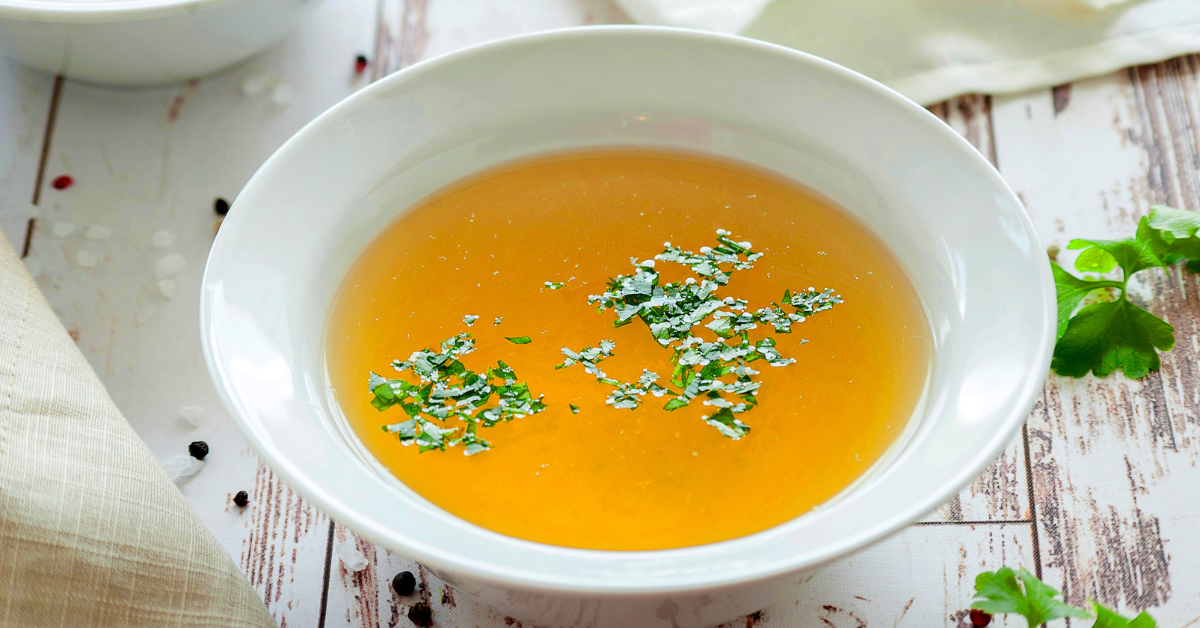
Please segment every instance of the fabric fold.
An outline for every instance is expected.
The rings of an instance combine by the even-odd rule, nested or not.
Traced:
[[[932,104],[967,92],[1008,93],[1052,86],[1200,51],[1200,1],[1183,0],[841,0],[834,2],[805,0],[618,0],[634,19],[643,22],[741,34],[805,51],[854,69],[889,86],[921,104]]]
[[[214,539],[122,415],[45,300],[6,239],[0,233],[0,626],[141,627],[211,627],[264,628],[275,625],[259,598],[221,546]]]

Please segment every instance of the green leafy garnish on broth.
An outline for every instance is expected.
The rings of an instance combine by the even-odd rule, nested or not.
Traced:
[[[552,290],[556,290],[561,289],[566,284],[562,282],[555,282],[547,281],[543,283],[548,289]]]
[[[494,320],[494,326],[499,326],[497,325],[501,324],[502,320],[503,317],[496,317]]]
[[[521,336],[517,337],[506,337],[505,339],[515,344],[522,345],[531,343],[531,338],[528,336]]]
[[[1186,261],[1186,268],[1194,273],[1200,270],[1200,214],[1156,205],[1149,216],[1141,219],[1135,237],[1119,240],[1072,240],[1068,248],[1081,251],[1074,265],[1078,272],[1103,274],[1119,271],[1119,279],[1077,277],[1052,261],[1057,297],[1057,338],[1052,367],[1057,374],[1081,377],[1090,372],[1102,377],[1120,368],[1130,378],[1140,378],[1160,367],[1159,351],[1169,351],[1175,344],[1174,327],[1128,299],[1128,284],[1131,277],[1140,271],[1172,265]]]
[[[994,572],[985,572],[978,575],[975,582],[975,601],[971,607],[989,614],[1018,614],[1025,618],[1029,628],[1035,628],[1047,622],[1061,618],[1091,618],[1093,614],[1084,609],[1073,606],[1061,600],[1058,591],[1046,584],[1023,568],[1015,571],[1006,566]],[[1091,628],[1156,628],[1157,624],[1149,614],[1143,612],[1130,620],[1097,603],[1092,603],[1096,619]]]
[[[385,431],[397,434],[404,445],[416,443],[421,452],[464,444],[466,456],[492,448],[490,443],[478,436],[478,427],[492,427],[498,423],[542,412],[546,408],[541,397],[533,398],[527,384],[519,382],[512,368],[501,361],[480,375],[466,368],[459,358],[474,351],[474,341],[469,334],[462,333],[442,341],[439,352],[429,348],[415,352],[405,361],[393,361],[393,368],[399,373],[410,372],[417,376],[417,382],[400,379],[387,379],[373,372],[369,376],[369,390],[375,396],[371,404],[380,412],[397,405],[409,416],[408,420],[384,426]],[[452,418],[461,422],[463,426],[445,427]]]
[[[665,243],[663,252],[648,260],[630,259],[635,273],[608,279],[606,291],[587,300],[602,312],[612,310],[615,314],[614,327],[622,327],[640,319],[660,345],[671,350],[672,373],[668,380],[673,389],[658,384],[659,375],[645,370],[637,382],[620,382],[607,377],[595,364],[612,355],[612,343],[576,352],[563,348],[567,361],[555,368],[564,368],[579,362],[601,382],[616,387],[606,401],[616,408],[635,409],[647,395],[672,397],[663,408],[670,411],[685,407],[698,398],[713,412],[700,417],[724,435],[736,440],[746,435],[750,428],[736,416],[757,407],[757,393],[761,385],[752,377],[760,372],[747,365],[761,359],[774,368],[790,365],[796,361],[780,354],[772,337],[752,341],[749,334],[763,323],[778,333],[790,333],[792,326],[843,301],[831,290],[785,291],[780,302],[751,311],[746,300],[716,295],[737,271],[750,269],[765,254],[753,251],[751,243],[734,241],[727,230],[717,230],[717,247],[701,247],[699,254]],[[681,282],[662,282],[656,266],[659,261],[684,265],[696,275]],[[692,333],[700,325],[718,337],[710,342]]]
[[[472,315],[468,314],[463,317],[463,322],[470,328],[480,317],[476,315]]]
[[[555,366],[555,370],[566,368],[576,364],[581,364],[587,373],[596,376],[598,380],[606,380],[606,375],[596,364],[612,356],[615,348],[615,342],[608,340],[604,340],[596,347],[586,347],[577,353],[566,346],[560,350],[567,357],[563,363]]]
[[[573,404],[568,404],[570,409],[571,410],[573,414],[578,414],[580,411],[579,407]]]

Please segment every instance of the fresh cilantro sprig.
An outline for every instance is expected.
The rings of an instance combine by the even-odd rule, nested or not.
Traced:
[[[459,358],[474,351],[474,341],[469,334],[462,333],[442,341],[439,352],[429,349],[414,352],[407,361],[394,361],[393,368],[400,373],[411,371],[419,380],[414,382],[403,379],[387,379],[373,372],[369,376],[369,390],[373,395],[372,404],[379,412],[399,405],[410,418],[402,422],[383,426],[384,431],[397,434],[404,445],[417,443],[421,452],[436,449],[444,450],[459,444],[465,445],[465,455],[472,455],[491,448],[491,444],[477,435],[478,427],[492,427],[498,423],[542,412],[546,407],[541,397],[534,399],[527,384],[518,381],[514,370],[501,360],[480,375],[466,368]],[[445,427],[450,418],[463,422],[463,427]],[[455,437],[459,429],[463,429],[461,436]]]
[[[975,601],[971,607],[989,614],[1019,614],[1025,618],[1029,628],[1035,628],[1055,619],[1070,617],[1084,619],[1093,617],[1093,613],[1066,603],[1059,598],[1059,592],[1043,582],[1023,568],[1015,571],[1006,566],[994,572],[985,572],[978,575],[975,584]],[[1133,619],[1128,619],[1097,603],[1092,604],[1096,619],[1091,628],[1158,628],[1155,621],[1148,613],[1143,612]]]
[[[1058,312],[1057,341],[1051,367],[1060,375],[1082,377],[1090,371],[1101,378],[1120,368],[1130,378],[1140,378],[1161,367],[1159,352],[1172,349],[1175,343],[1174,329],[1170,324],[1131,302],[1128,297],[1128,282],[1133,275],[1144,270],[1173,265],[1185,261],[1188,271],[1200,273],[1200,214],[1157,205],[1140,221],[1135,237],[1118,240],[1072,240],[1067,248],[1082,251],[1074,263],[1076,271],[1105,275],[1120,268],[1120,279],[1078,277],[1051,261],[1056,287]],[[1094,302],[1083,305],[1089,296]]]

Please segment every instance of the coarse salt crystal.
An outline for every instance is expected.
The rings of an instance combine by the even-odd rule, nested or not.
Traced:
[[[185,258],[179,254],[170,254],[164,256],[157,261],[155,267],[155,275],[156,279],[165,279],[173,276],[179,272],[186,264]]]
[[[136,319],[139,324],[146,322],[156,314],[157,310],[153,305],[147,305],[139,308],[138,309],[135,314]]]
[[[88,251],[84,250],[77,253],[76,262],[78,266],[85,268],[95,268],[99,261],[96,255]]]
[[[271,97],[272,102],[278,105],[286,105],[292,102],[294,98],[294,91],[287,83],[281,83],[272,88]]]
[[[193,427],[200,427],[205,420],[206,416],[204,408],[199,406],[182,406],[179,410],[179,417]]]
[[[176,242],[177,237],[173,232],[164,229],[160,229],[152,236],[151,243],[154,248],[168,248]]]
[[[63,238],[69,237],[71,235],[76,231],[76,225],[70,222],[56,222],[52,228],[52,232],[56,237]]]
[[[111,238],[113,234],[112,228],[96,225],[91,225],[86,228],[84,235],[87,239],[96,240],[107,240]]]
[[[176,285],[174,281],[169,279],[158,280],[156,285],[162,296],[168,299],[173,299],[176,294]]]
[[[349,571],[358,572],[366,568],[368,562],[366,558],[357,548],[354,540],[347,540],[336,544],[335,548],[339,558],[343,564]]]
[[[268,72],[264,72],[247,77],[241,85],[241,90],[244,95],[251,97],[261,94],[269,88],[277,83],[278,79],[272,74]]]
[[[203,467],[203,462],[194,458],[189,455],[177,454],[162,464],[164,469],[175,483],[181,483],[196,475]]]

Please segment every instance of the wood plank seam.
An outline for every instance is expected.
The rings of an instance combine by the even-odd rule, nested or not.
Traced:
[[[32,198],[32,205],[37,206],[40,200],[41,191],[48,159],[52,143],[53,136],[64,80],[63,75],[57,75],[54,80],[49,109],[43,139],[37,172],[35,178],[35,185]]]
[[[329,528],[325,558],[322,590],[319,611],[317,628],[324,628],[326,623],[331,569],[332,571],[332,558],[335,535],[335,529],[336,525],[335,521],[331,518],[329,524]]]
[[[1039,534],[1036,512],[1035,489],[1033,480],[1032,465],[1030,453],[1028,425],[1028,416],[1021,429],[1026,471],[1026,481],[1028,493],[1031,531],[1035,575],[1040,579],[1042,578],[1042,565]]]
[[[31,204],[35,207],[39,205],[41,191],[43,184],[48,158],[52,144],[53,134],[57,117],[64,79],[63,75],[56,75],[54,79],[39,158]],[[32,215],[28,220],[21,252],[21,259],[28,257],[36,227],[37,217]]]

